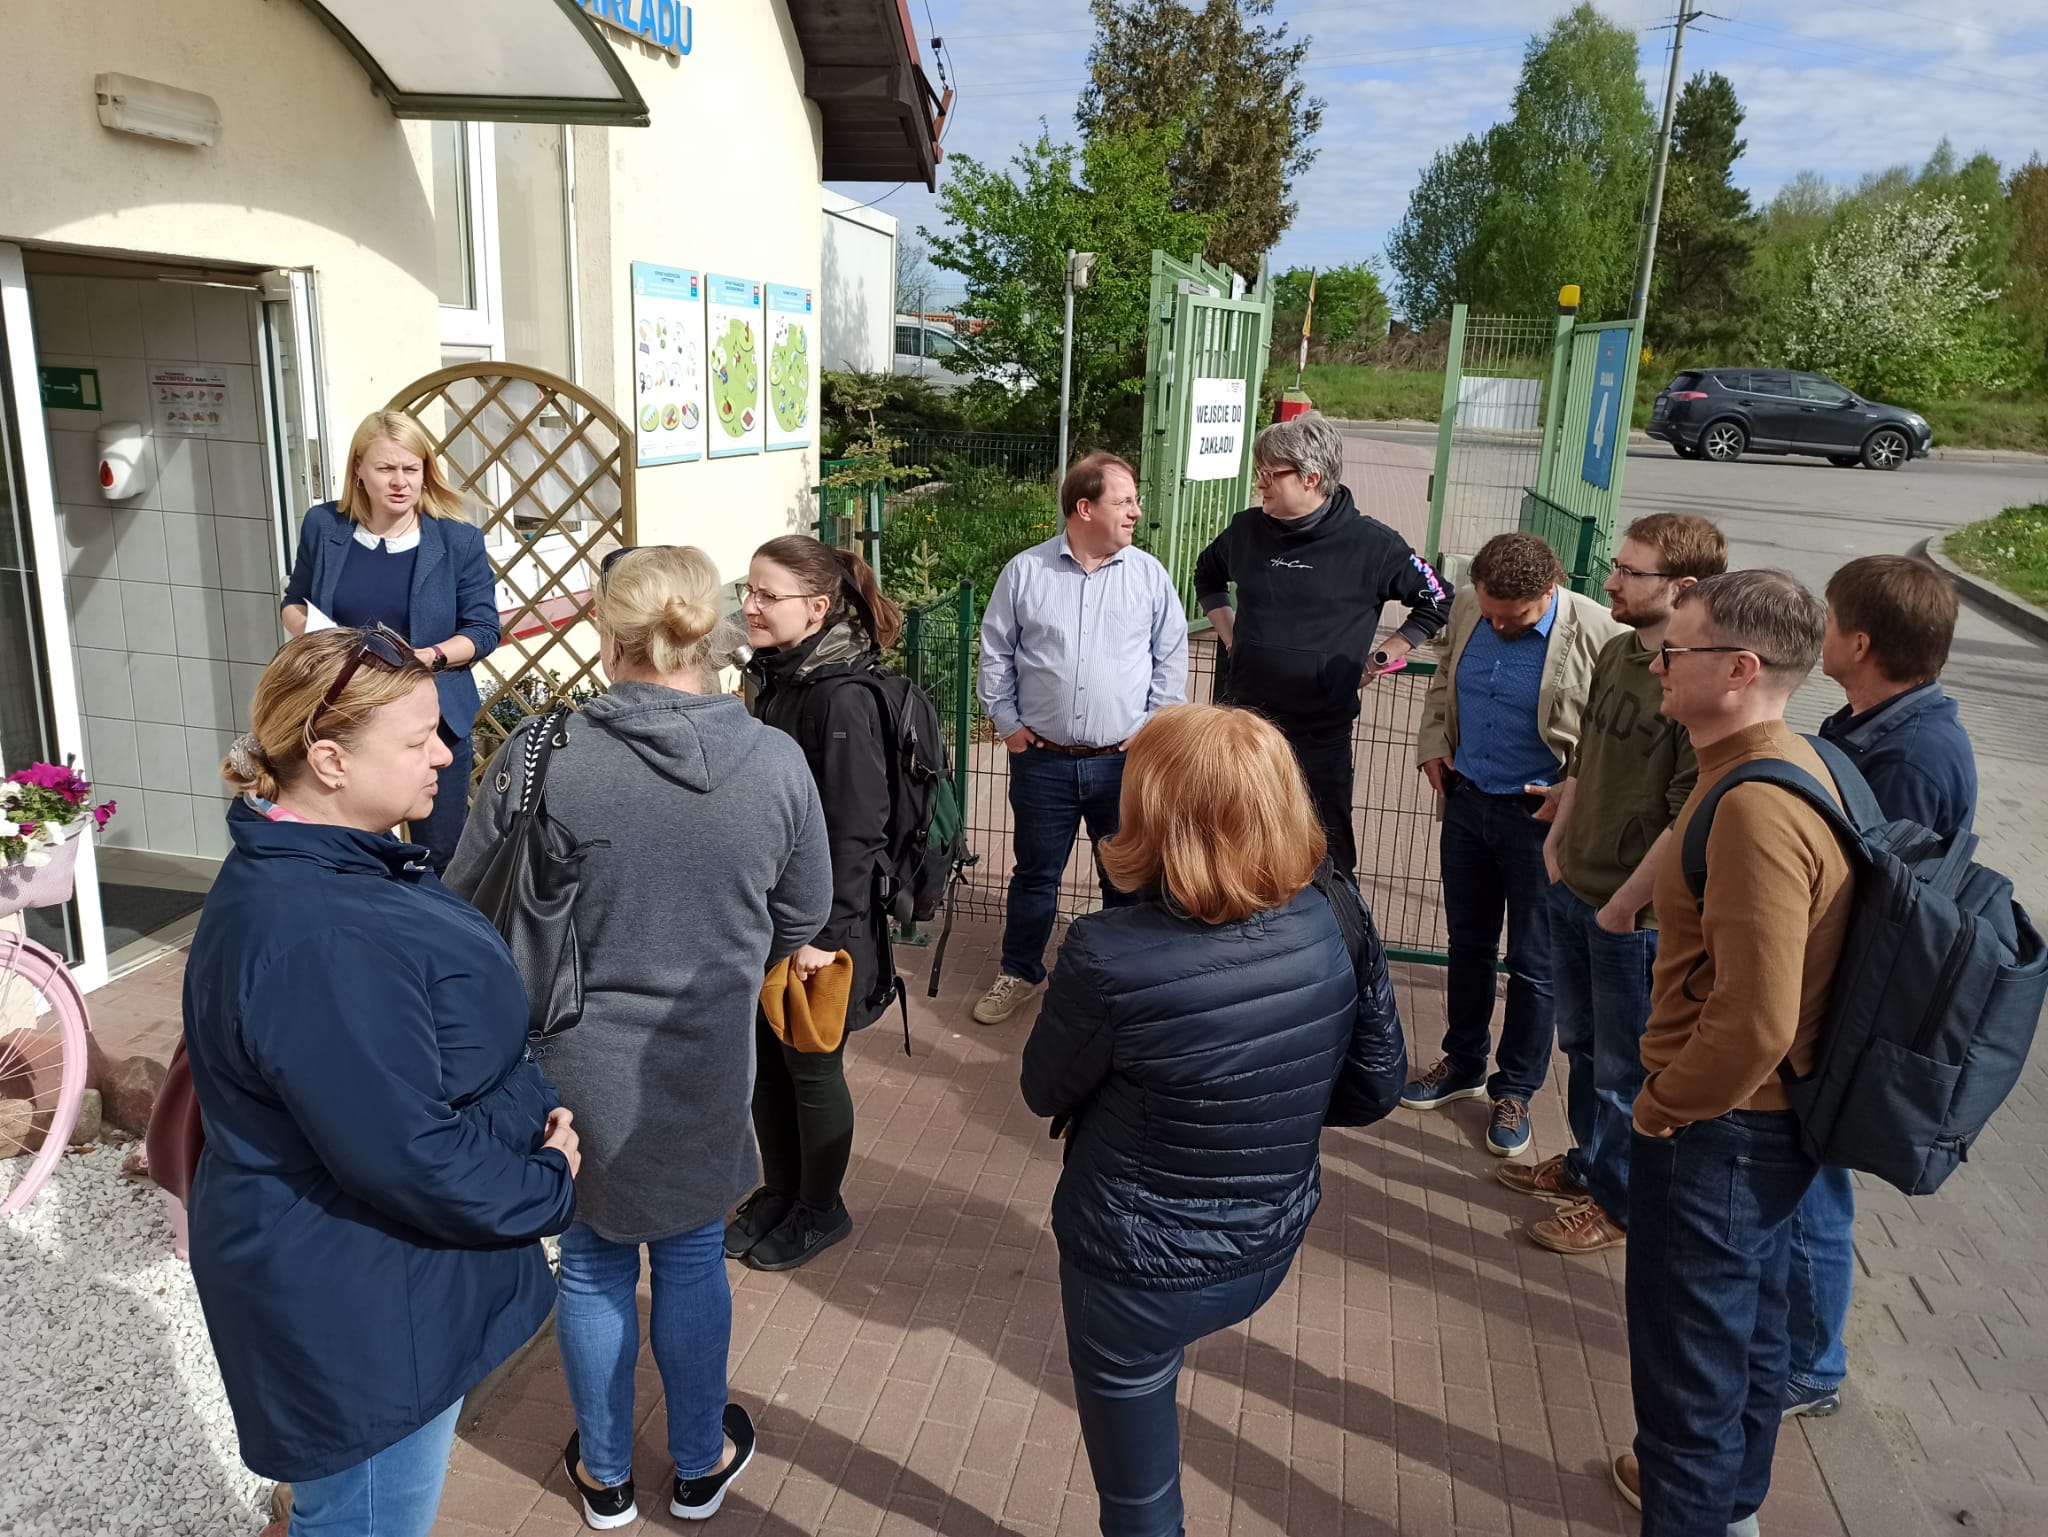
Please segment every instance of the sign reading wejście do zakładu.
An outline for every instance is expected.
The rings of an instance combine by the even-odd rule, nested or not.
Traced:
[[[1196,481],[1234,478],[1239,472],[1244,448],[1246,383],[1240,378],[1195,378],[1190,385],[1191,412],[1185,480]]]

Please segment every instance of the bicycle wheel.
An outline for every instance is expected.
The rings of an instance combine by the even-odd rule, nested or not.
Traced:
[[[20,1211],[34,1199],[65,1152],[82,1104],[87,1078],[87,1009],[82,995],[61,957],[22,935],[0,932],[0,1158],[29,1161],[0,1198],[0,1217]]]

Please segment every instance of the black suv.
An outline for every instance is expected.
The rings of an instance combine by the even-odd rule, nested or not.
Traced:
[[[1868,401],[1822,375],[1768,369],[1712,368],[1682,372],[1657,396],[1647,433],[1671,444],[1680,456],[1730,462],[1747,452],[1822,456],[1836,466],[1896,470],[1908,459],[1928,456],[1932,430],[1921,416],[1901,408]]]

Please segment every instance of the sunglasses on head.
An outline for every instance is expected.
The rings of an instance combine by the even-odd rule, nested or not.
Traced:
[[[401,672],[414,655],[404,638],[385,625],[360,631],[358,642],[322,700],[321,711],[325,711],[334,705],[362,665],[367,661],[386,671]]]
[[[599,572],[601,583],[607,578],[614,567],[626,556],[639,550],[641,546],[622,546],[605,555],[600,563]]]

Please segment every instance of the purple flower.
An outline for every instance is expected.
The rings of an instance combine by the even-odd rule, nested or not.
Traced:
[[[115,801],[110,800],[101,806],[94,808],[92,813],[96,827],[102,830],[115,813],[117,808]]]

